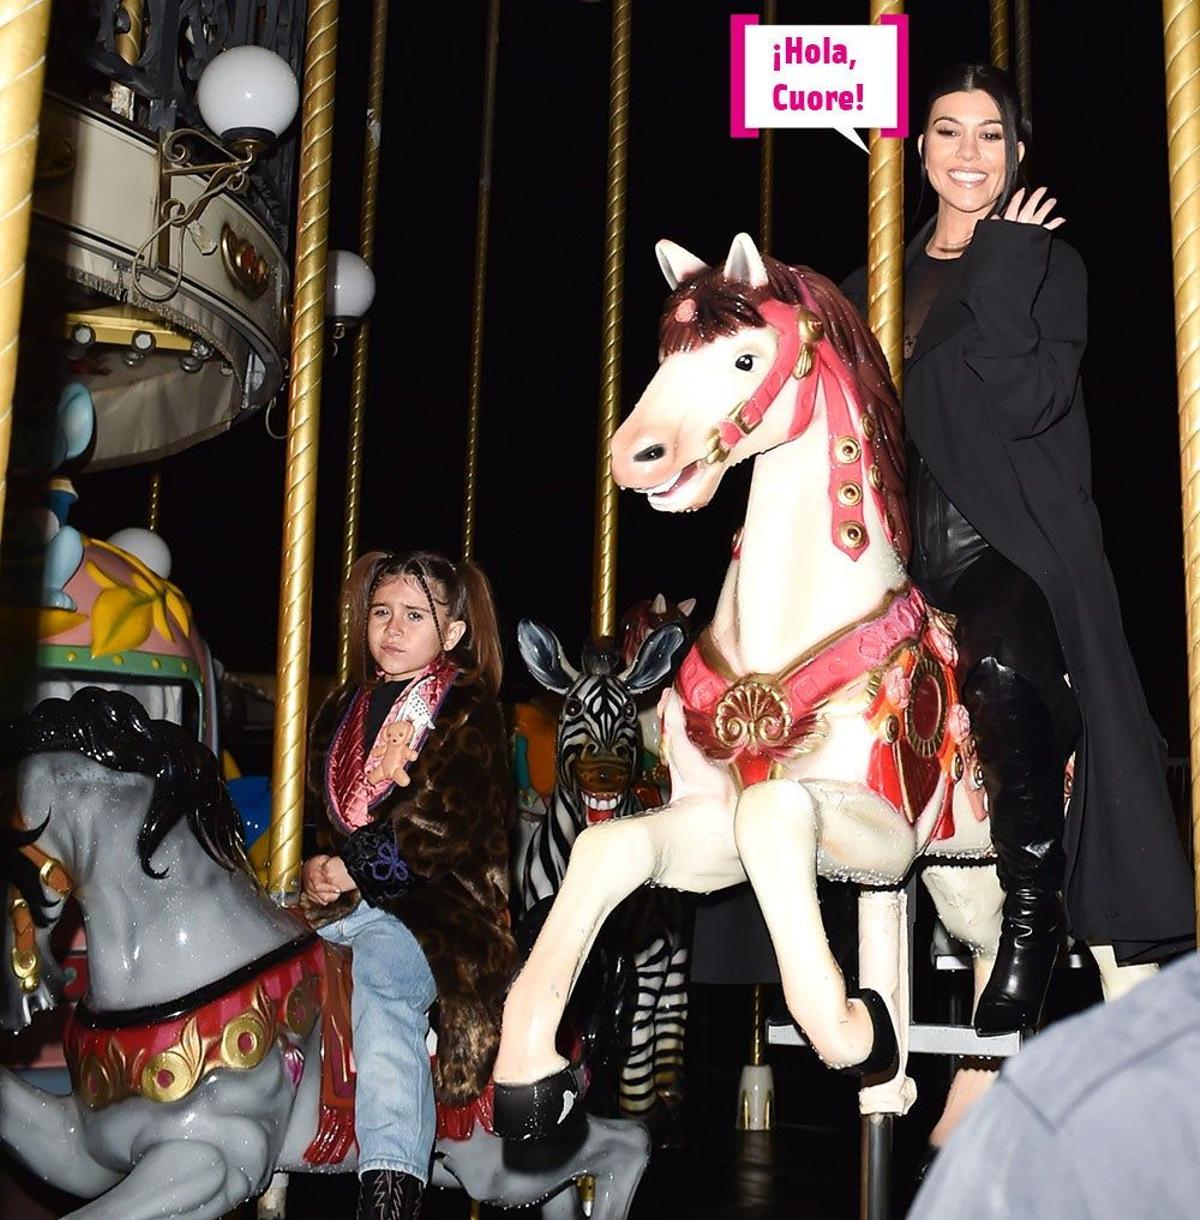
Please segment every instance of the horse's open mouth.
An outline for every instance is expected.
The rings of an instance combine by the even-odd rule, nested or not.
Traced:
[[[682,492],[691,484],[700,473],[704,465],[702,461],[698,460],[683,467],[668,479],[651,487],[634,489],[648,497],[652,507],[659,510],[669,510]]]

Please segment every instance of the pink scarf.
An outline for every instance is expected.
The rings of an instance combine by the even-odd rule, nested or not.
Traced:
[[[364,687],[355,694],[332,739],[326,761],[325,778],[327,800],[334,820],[345,833],[351,833],[371,821],[371,812],[396,786],[393,780],[379,773],[378,761],[370,759],[365,749],[365,723],[370,694]],[[380,741],[388,727],[399,722],[407,722],[414,726],[409,748],[419,752],[427,739],[442,704],[458,673],[457,667],[440,657],[413,679],[392,705],[375,741]]]

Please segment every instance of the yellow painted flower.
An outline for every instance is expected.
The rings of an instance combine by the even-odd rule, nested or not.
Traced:
[[[132,583],[126,584],[92,560],[87,560],[85,566],[89,575],[101,588],[92,609],[92,657],[141,647],[154,627],[168,642],[177,640],[171,623],[187,637],[191,630],[190,616],[186,601],[176,586],[158,576],[133,556],[93,540],[92,546],[111,551],[129,563]]]

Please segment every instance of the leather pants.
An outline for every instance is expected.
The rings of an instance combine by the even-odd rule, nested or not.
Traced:
[[[956,615],[963,703],[969,710],[989,800],[991,832],[1005,898],[1001,939],[993,975],[978,1004],[974,1023],[980,1033],[998,1034],[1036,1025],[1063,934],[1062,889],[1065,862],[1062,845],[1065,764],[1082,729],[1076,697],[1064,679],[1065,663],[1050,608],[1034,580],[988,545],[953,507],[925,470],[913,483],[921,516],[915,520],[913,578],[931,603]]]

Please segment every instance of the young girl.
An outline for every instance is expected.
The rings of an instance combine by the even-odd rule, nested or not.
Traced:
[[[302,873],[306,906],[326,938],[353,949],[353,1030],[357,1080],[355,1120],[359,1152],[359,1220],[414,1217],[428,1175],[436,1126],[435,1101],[457,1108],[475,1101],[488,1084],[498,1039],[502,998],[516,954],[507,919],[507,837],[512,807],[505,732],[497,698],[502,659],[489,583],[478,567],[422,552],[404,558],[375,551],[357,560],[342,594],[354,646],[350,682],[326,701],[314,737],[336,722],[325,756],[314,753],[328,818],[342,845],[338,854],[308,859]],[[432,1007],[439,1041],[433,1072],[425,1043]]]

